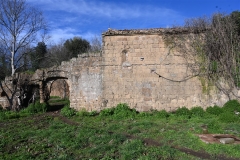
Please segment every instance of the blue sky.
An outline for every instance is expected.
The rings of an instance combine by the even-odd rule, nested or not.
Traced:
[[[100,36],[102,32],[106,31],[108,28],[117,29],[134,29],[157,28],[163,28],[170,27],[173,25],[179,25],[183,24],[185,19],[204,16],[210,16],[214,13],[218,12],[229,13],[236,10],[240,10],[240,0],[27,0],[27,2],[42,11],[49,25],[49,29],[48,33],[51,37],[50,41],[56,43],[60,42],[60,40],[64,40],[78,36],[89,40],[95,36]]]

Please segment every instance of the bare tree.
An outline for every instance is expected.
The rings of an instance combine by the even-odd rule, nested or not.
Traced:
[[[11,77],[6,78],[5,81],[0,81],[1,92],[2,91],[6,97],[9,103],[9,109],[15,109],[21,107],[22,103],[19,103],[26,97],[26,93],[29,92],[27,85],[29,78],[30,77],[18,74],[15,74],[17,70],[26,65],[23,63],[24,59],[29,50],[29,46],[37,40],[37,37],[40,31],[46,31],[46,24],[43,17],[42,13],[38,10],[28,5],[25,0],[0,0],[0,42],[1,46],[4,46],[4,52],[6,59],[10,60]]]
[[[185,58],[189,68],[195,75],[199,75],[203,78],[208,81],[208,84],[212,84],[214,85],[228,96],[233,95],[237,96],[233,91],[240,87],[240,38],[238,32],[239,27],[232,15],[226,15],[218,13],[209,18],[205,17],[192,19],[187,20],[184,27],[180,28],[188,31],[188,34],[181,34],[174,36],[166,36],[165,41],[174,46]]]
[[[21,49],[29,45],[36,40],[37,33],[42,30],[46,30],[46,24],[43,17],[42,13],[36,9],[28,5],[25,0],[0,0],[0,40],[2,44],[4,44],[9,52],[10,57],[11,61],[11,75],[15,75],[14,74],[19,67],[20,69],[19,63],[20,61],[26,53],[22,52],[20,52]]]
[[[100,36],[95,36],[91,39],[91,43],[90,52],[95,52],[93,53],[101,52],[102,46],[102,40]]]

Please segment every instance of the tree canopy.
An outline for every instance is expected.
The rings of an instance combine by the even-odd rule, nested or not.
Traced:
[[[78,54],[86,53],[90,48],[90,44],[87,40],[83,39],[80,37],[75,37],[72,39],[65,40],[67,41],[64,44],[64,46],[67,50],[69,54],[69,58],[76,57],[77,57]]]

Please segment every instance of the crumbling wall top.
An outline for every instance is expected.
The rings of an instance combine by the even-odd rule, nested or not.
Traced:
[[[186,28],[160,28],[144,29],[134,29],[126,30],[128,29],[121,30],[117,30],[109,28],[106,32],[102,33],[103,36],[107,36],[120,35],[127,35],[144,34],[157,34],[161,35],[166,34],[176,34],[189,33],[190,31]]]
[[[202,33],[209,29],[205,28],[190,28],[192,29],[180,27],[175,27],[177,28],[161,28],[143,29],[133,29],[127,30],[129,29],[119,30],[109,28],[107,31],[102,33],[102,36],[108,36],[125,35],[130,35],[149,34],[155,34],[162,35],[166,34],[170,35],[175,34],[180,34],[197,33]]]

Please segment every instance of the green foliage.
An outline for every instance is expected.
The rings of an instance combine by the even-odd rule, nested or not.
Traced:
[[[114,110],[114,117],[119,118],[123,118],[132,117],[136,116],[137,112],[135,109],[130,109],[128,105],[125,103],[121,103],[119,104],[118,104]]]
[[[234,21],[236,25],[236,28],[235,29],[239,36],[240,34],[240,12],[238,11],[233,11],[230,15],[230,16]]]
[[[203,108],[201,107],[194,107],[190,109],[191,115],[193,117],[203,117],[205,114],[205,112]]]
[[[43,113],[47,111],[49,107],[50,106],[46,103],[40,103],[39,99],[38,101],[34,102],[36,103],[31,103],[25,110],[26,112],[31,113]]]
[[[149,112],[143,112],[151,115],[144,117],[137,117],[133,119],[123,118],[121,120],[112,118],[114,114],[110,117],[101,118],[97,117],[89,117],[89,115],[79,119],[77,117],[72,118],[67,121],[57,114],[53,117],[47,114],[37,115],[31,115],[32,117],[14,119],[1,121],[0,134],[2,138],[0,138],[0,146],[1,150],[0,159],[136,159],[143,160],[147,159],[151,160],[164,159],[200,159],[197,157],[192,156],[181,151],[181,148],[186,148],[192,150],[200,154],[204,151],[210,154],[218,155],[223,154],[226,158],[231,157],[236,159],[240,159],[239,145],[206,144],[200,141],[196,134],[202,133],[201,125],[207,125],[209,133],[214,134],[218,134],[233,133],[237,135],[240,133],[238,122],[229,124],[219,120],[218,117],[210,114],[203,118],[193,118],[186,121],[179,121],[181,117],[173,116],[169,116],[167,120],[157,118],[156,114],[161,111],[151,111]],[[6,114],[10,117],[14,117],[14,113],[7,112]],[[80,125],[76,126],[67,122],[73,122]],[[23,111],[15,113],[21,115]],[[165,115],[167,111],[162,111],[163,115]],[[84,114],[87,111],[82,110]],[[11,154],[8,153],[11,148]],[[222,159],[217,157],[214,159]]]
[[[180,108],[178,108],[174,113],[176,114],[174,115],[181,116],[185,116],[189,118],[191,117],[191,112],[188,108],[184,107]]]
[[[71,117],[75,115],[76,114],[76,110],[72,108],[71,109],[69,104],[67,105],[66,105],[62,108],[60,113],[64,116],[69,117]]]
[[[35,47],[33,52],[30,53],[31,66],[31,70],[35,71],[36,70],[40,68],[44,67],[43,63],[46,56],[47,51],[47,47],[45,43],[43,42],[38,42],[37,46]]]
[[[221,115],[219,114],[223,113],[223,109],[221,107],[214,105],[216,106],[211,107],[213,106],[209,106],[206,110],[207,113],[214,115]]]
[[[209,133],[221,133],[222,132],[221,121],[220,123],[218,119],[212,119],[211,121],[211,119],[207,121],[207,125]]]
[[[155,112],[154,111],[153,115],[159,118],[166,118],[170,116],[170,115],[166,110],[163,110]]]
[[[140,117],[148,117],[153,116],[153,113],[149,112],[141,112],[137,115]]]
[[[114,108],[110,108],[104,109],[98,114],[101,116],[112,116],[116,118],[122,118],[133,117],[137,115],[137,111],[134,109],[130,109],[128,105],[125,103],[120,103]]]
[[[80,111],[76,112],[76,115],[81,117],[88,116],[89,116],[89,112],[87,112],[85,108],[81,109]]]
[[[217,72],[218,68],[218,64],[217,61],[212,61],[211,64],[211,68],[210,68],[212,72],[215,72],[213,73]]]
[[[123,159],[138,159],[139,156],[143,154],[145,146],[144,145],[142,141],[140,140],[134,140],[128,141],[128,140],[124,142],[122,146],[121,144],[121,149],[120,151],[122,160]]]
[[[219,120],[222,122],[228,123],[237,122],[239,121],[239,117],[233,113],[229,112],[225,112],[219,115]]]
[[[64,44],[65,47],[68,51],[70,55],[68,56],[70,56],[69,59],[71,59],[73,57],[77,57],[78,54],[86,53],[88,50],[89,48],[90,50],[90,43],[86,40],[79,37],[73,37],[75,38],[66,40],[66,42]]]
[[[90,116],[94,116],[98,115],[98,112],[96,111],[92,111],[87,114]]]
[[[223,109],[225,111],[234,113],[232,112],[236,111],[240,112],[240,103],[236,100],[230,100],[224,104]]]
[[[99,115],[102,116],[110,116],[114,114],[114,112],[115,108],[105,108],[107,109],[103,109],[100,113]]]

